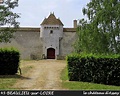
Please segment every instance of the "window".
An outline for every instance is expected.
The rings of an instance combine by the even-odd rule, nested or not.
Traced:
[[[53,30],[50,30],[50,34],[53,34]]]
[[[56,28],[59,29],[59,27]]]

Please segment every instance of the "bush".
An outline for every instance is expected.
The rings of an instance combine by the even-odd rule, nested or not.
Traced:
[[[1,48],[0,51],[0,75],[14,75],[16,72],[17,74],[17,72],[19,65],[19,61],[20,55],[18,51],[13,48],[8,48],[10,49],[6,48]]]
[[[92,82],[102,84],[112,85],[116,85],[120,86],[120,55],[113,55],[109,56],[99,55],[92,55],[94,54],[84,55],[73,54],[68,56],[67,55],[68,71],[69,80],[72,81],[77,81]]]

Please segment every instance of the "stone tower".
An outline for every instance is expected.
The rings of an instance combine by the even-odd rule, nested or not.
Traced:
[[[63,35],[63,26],[64,26],[60,19],[56,18],[54,14],[55,13],[51,13],[48,17],[49,18],[45,18],[41,24],[41,29],[40,36],[43,42],[43,56],[48,59],[55,59],[58,55],[59,57],[60,49],[60,39],[62,39]]]

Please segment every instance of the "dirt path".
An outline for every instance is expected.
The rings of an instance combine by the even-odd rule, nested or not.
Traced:
[[[14,88],[25,89],[30,90],[34,89],[32,90],[47,90],[51,89],[55,90],[53,89],[57,90],[62,89],[61,86],[61,82],[62,82],[60,78],[60,74],[62,70],[66,66],[66,62],[61,60],[39,60],[41,61],[29,62],[29,66],[30,64],[33,68],[30,71],[25,74],[21,75],[24,77],[26,77],[26,79],[22,79],[18,80],[18,82],[12,87]],[[27,67],[27,64],[26,65]]]

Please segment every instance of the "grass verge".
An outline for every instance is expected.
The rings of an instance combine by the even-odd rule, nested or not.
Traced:
[[[77,90],[120,90],[120,86],[116,86],[108,85],[98,84],[86,82],[79,82],[73,81],[69,81],[68,76],[67,66],[62,72],[61,74],[62,84],[63,89]]]
[[[22,75],[19,74],[19,72],[16,75],[0,75],[0,90],[17,90],[17,89],[15,89],[12,87],[17,82],[17,80],[24,78]],[[24,74],[28,72],[32,68],[32,66],[29,66],[29,64],[28,65],[24,63],[26,63],[26,61],[22,61],[22,62],[20,62],[20,67],[22,71],[22,74]],[[26,65],[27,65],[27,66]]]

